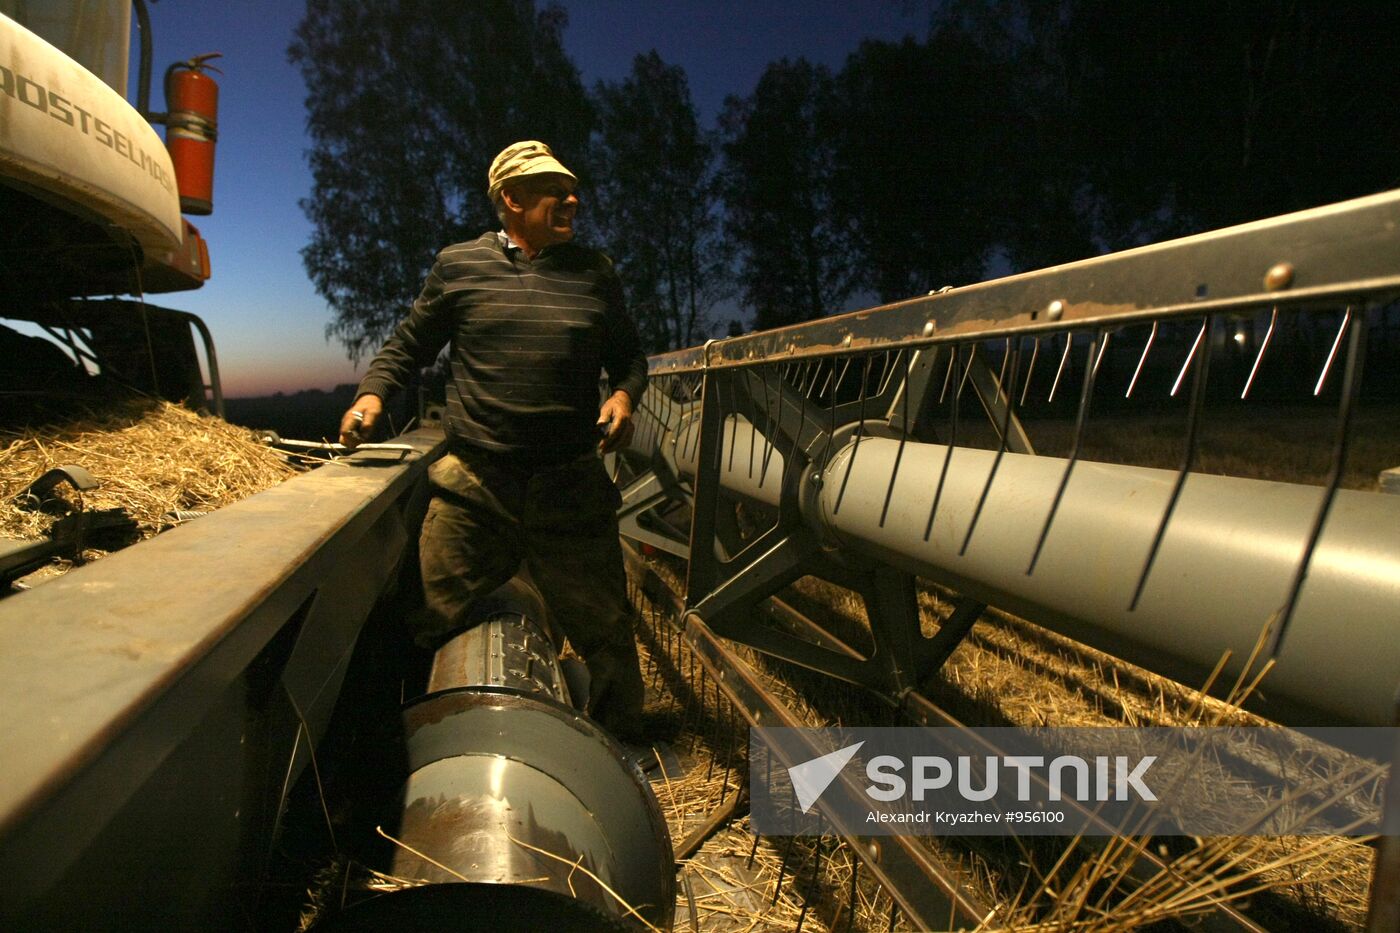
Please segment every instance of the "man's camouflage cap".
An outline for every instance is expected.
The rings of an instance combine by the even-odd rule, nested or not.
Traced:
[[[537,140],[527,140],[510,145],[500,152],[492,162],[488,172],[488,194],[493,200],[505,184],[526,176],[549,173],[565,175],[576,184],[578,178],[556,159],[548,145]]]

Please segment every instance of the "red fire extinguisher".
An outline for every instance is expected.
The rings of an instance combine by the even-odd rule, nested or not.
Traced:
[[[166,143],[174,165],[182,213],[205,215],[212,213],[212,197],[214,150],[217,137],[217,116],[218,84],[205,72],[219,70],[208,64],[209,60],[221,57],[220,53],[210,53],[170,65],[165,74],[165,93],[168,112],[166,116]]]

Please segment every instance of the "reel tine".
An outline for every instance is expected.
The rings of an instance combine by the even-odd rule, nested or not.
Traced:
[[[1144,346],[1143,351],[1125,394],[1125,398],[1130,398],[1158,332],[1159,322],[1153,321],[1149,336]]]
[[[859,402],[859,419],[852,450],[833,509],[833,515],[839,512],[855,460],[857,456],[865,422],[866,400],[871,356],[867,354],[865,358],[862,374],[861,392]]]
[[[1021,395],[1020,404],[1024,406],[1028,395],[1037,359],[1040,342],[1040,336],[1035,336],[1033,343],[1033,349]]]
[[[1171,389],[1170,396],[1175,397],[1185,376],[1189,369],[1199,347],[1206,333],[1207,325],[1211,319],[1207,318],[1203,323],[1201,329],[1198,333],[1185,361]]]
[[[955,366],[955,361],[958,355],[955,347],[955,352],[950,355],[948,367],[939,397],[939,405],[943,404],[950,382],[951,377]]]
[[[1247,397],[1253,382],[1256,376],[1265,353],[1270,344],[1278,318],[1278,309],[1275,305],[1272,309],[1270,322],[1240,396],[1242,400]]]
[[[950,407],[950,431],[938,482],[932,502],[924,533],[923,540],[927,542],[931,536],[931,532],[946,479],[953,450],[956,446],[959,417],[959,397],[955,394]],[[950,368],[961,354],[961,346],[955,344],[950,362]],[[971,355],[975,355],[975,345],[969,358],[968,367],[972,365]]]
[[[1314,397],[1320,394],[1324,386],[1342,340],[1352,320],[1352,311],[1349,305],[1346,310],[1335,338],[1333,342],[1326,361],[1317,381],[1313,393]]]
[[[1182,462],[1168,500],[1166,508],[1160,521],[1128,608],[1130,612],[1136,609],[1158,553],[1196,454],[1200,416],[1204,405],[1211,353],[1208,343],[1204,349],[1193,381],[1190,411],[1188,417],[1185,447]],[[1214,316],[1206,316],[1192,349],[1192,353],[1182,371],[1183,375],[1201,346],[1203,337],[1214,324]]]
[[[1097,376],[1098,369],[1101,364],[1111,337],[1111,332],[1105,332],[1094,363],[1094,375]]]
[[[1075,466],[1078,461],[1094,386],[1094,369],[1093,362],[1101,332],[1095,330],[1090,346],[1086,364],[1086,370],[1076,422],[1076,428],[1070,456],[1026,571],[1027,576],[1033,573]]]
[[[909,392],[914,353],[910,352],[906,356],[906,365],[904,381],[902,390],[903,426],[879,522],[879,527],[883,528],[886,520],[909,431]]]
[[[1324,494],[1286,600],[1279,614],[1279,622],[1272,635],[1268,651],[1270,657],[1276,657],[1281,650],[1316,548],[1338,489],[1342,480],[1349,451],[1354,410],[1358,400],[1366,352],[1366,321],[1363,313],[1355,321],[1349,341],[1338,410],[1338,423],[1331,468]],[[1352,317],[1352,309],[1348,306],[1344,323]]]
[[[1053,402],[1063,372],[1068,361],[1073,341],[1073,332],[1066,332],[1065,336],[1066,342],[1056,374],[1048,397],[1046,402]]]
[[[965,554],[996,476],[998,468],[1007,448],[1007,435],[1015,406],[1016,383],[1019,367],[1020,341],[1017,339],[1014,351],[1008,345],[1008,355],[1012,356],[1011,371],[1011,383],[1006,395],[1006,407],[1000,427],[1000,443],[987,478],[970,521],[965,537],[959,552],[959,557]],[[1001,394],[1004,383],[998,382],[997,391]]]

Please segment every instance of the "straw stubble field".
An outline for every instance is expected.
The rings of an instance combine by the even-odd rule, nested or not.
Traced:
[[[1341,836],[1219,836],[1179,840],[1130,834],[1118,840],[925,837],[923,841],[944,863],[957,869],[983,901],[997,906],[978,929],[1116,931],[1166,923],[1161,929],[1187,929],[1220,904],[1234,904],[1273,929],[1359,929],[1364,922],[1373,853],[1367,840]],[[1259,658],[1222,701],[1017,619],[994,611],[984,619],[925,690],[932,699],[967,722],[989,725],[1114,726],[1187,725],[1269,725],[1236,705],[1268,675]],[[836,839],[754,839],[740,817],[683,862],[676,928],[685,930],[692,914],[703,931],[816,929],[913,930],[891,907],[891,897],[858,871],[848,846]],[[747,734],[725,736],[698,713],[694,690],[672,663],[652,660],[656,640],[642,639],[653,713],[680,716],[680,734],[670,747],[680,752],[664,779],[652,778],[675,839],[680,840],[718,804],[722,789],[718,771],[746,747]],[[804,724],[816,727],[891,725],[889,708],[850,687],[740,648],[737,652]],[[787,593],[790,602],[834,631],[853,638],[866,625],[857,599],[825,583],[807,578]],[[934,630],[951,607],[946,594],[926,585],[919,595],[926,627]],[[1130,871],[1148,846],[1165,867]],[[637,604],[650,621],[668,610],[641,597]],[[679,569],[653,562],[653,568],[680,586]],[[848,914],[855,875],[855,918]],[[742,759],[735,772],[747,777]]]

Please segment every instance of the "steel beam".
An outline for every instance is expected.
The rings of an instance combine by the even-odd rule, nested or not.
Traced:
[[[1059,331],[1069,327],[1119,326],[1137,321],[1251,309],[1275,303],[1327,303],[1364,298],[1376,300],[1400,293],[1400,189],[1166,242],[963,287],[880,307],[718,341],[650,358],[653,374],[758,365],[774,358],[789,361],[863,350]],[[1276,269],[1287,274],[1268,277]]]

